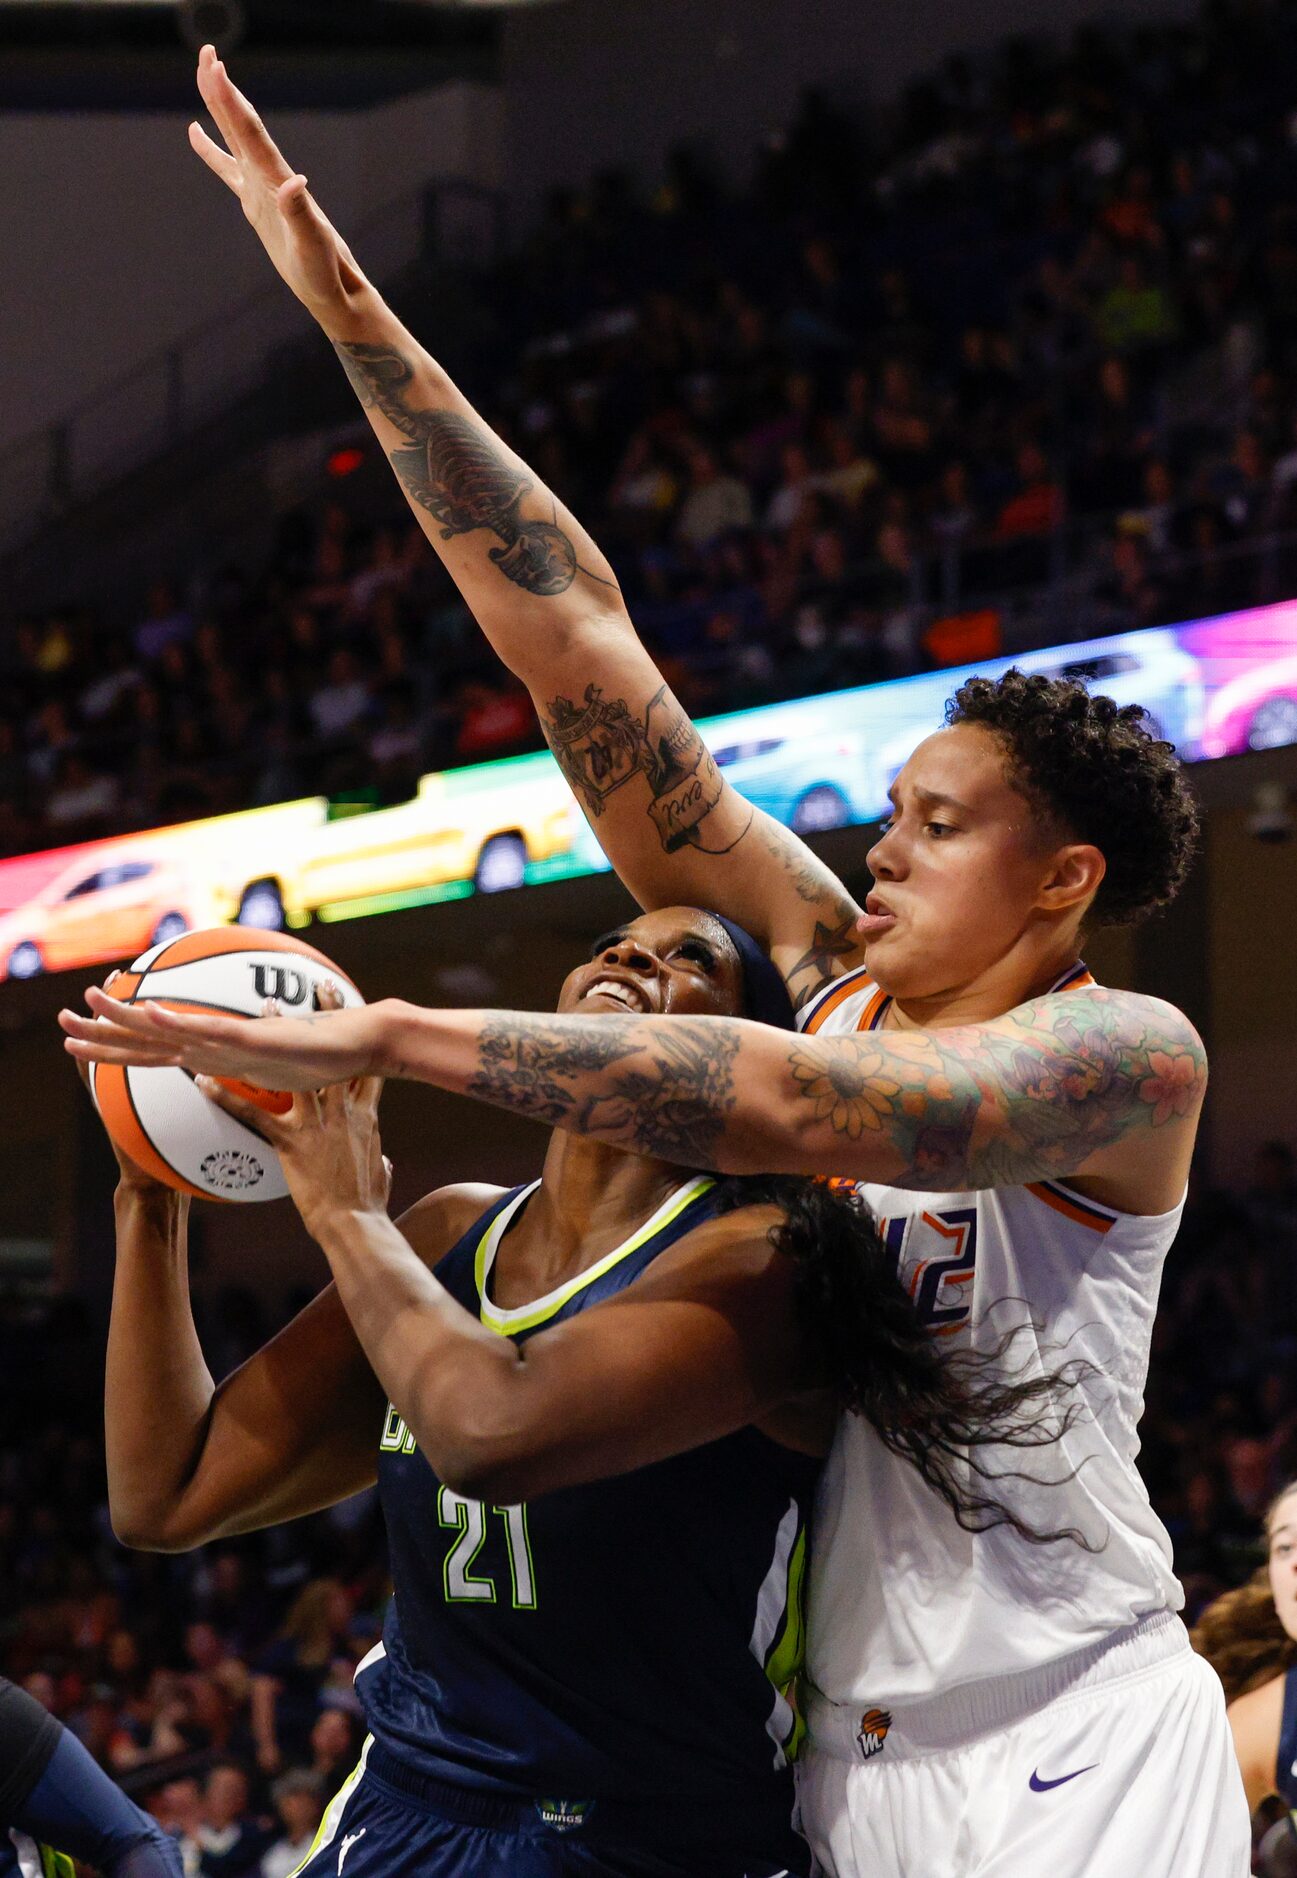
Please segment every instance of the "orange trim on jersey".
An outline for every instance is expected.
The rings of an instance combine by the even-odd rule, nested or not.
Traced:
[[[1116,1222],[1117,1216],[1094,1207],[1069,1190],[1047,1182],[1027,1183],[1027,1192],[1078,1224],[1082,1225],[1105,1235]]]
[[[1079,961],[1051,987],[1051,994],[1073,989],[1095,986],[1096,981],[1083,961]]]
[[[864,988],[859,981],[863,979],[868,983],[872,983],[865,968],[861,967],[843,976],[823,997],[822,1002],[814,1008],[803,1027],[803,1034],[814,1034],[828,1015],[838,1008],[848,997]]]
[[[889,995],[878,989],[858,1020],[857,1031],[867,1031],[874,1028],[884,1009],[890,1001]]]

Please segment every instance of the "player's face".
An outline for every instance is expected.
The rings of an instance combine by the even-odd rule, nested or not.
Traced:
[[[1028,802],[1009,782],[999,740],[978,726],[960,725],[939,731],[921,744],[898,775],[892,792],[893,814],[867,858],[874,880],[862,928],[867,966],[882,988],[895,996],[917,998],[941,995],[967,986],[1008,955],[1042,913],[1042,894],[1056,878],[1059,850],[1045,838]]]
[[[596,940],[588,960],[566,978],[558,1005],[559,1012],[656,1014],[737,1015],[743,1008],[742,969],[730,938],[716,921],[697,909],[670,908],[643,915]]]
[[[1269,1579],[1277,1613],[1288,1636],[1297,1640],[1297,1488],[1292,1488],[1280,1501],[1271,1517],[1269,1525]]]

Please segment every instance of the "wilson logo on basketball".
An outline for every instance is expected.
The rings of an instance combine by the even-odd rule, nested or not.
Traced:
[[[274,998],[284,1004],[292,1006],[304,1003],[310,994],[311,986],[304,974],[291,968],[256,963],[251,965],[256,993],[259,998]]]
[[[892,1721],[891,1712],[875,1707],[867,1710],[862,1716],[857,1738],[863,1757],[868,1759],[882,1751]]]

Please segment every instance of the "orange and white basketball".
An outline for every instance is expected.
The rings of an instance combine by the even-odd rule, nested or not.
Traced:
[[[286,1196],[287,1188],[278,1157],[258,1132],[216,1106],[198,1090],[190,1073],[178,1067],[132,1067],[91,1065],[91,1091],[106,1128],[121,1149],[140,1167],[179,1192],[229,1202],[258,1202]],[[336,987],[347,1007],[365,1002],[354,984],[321,953],[293,936],[235,926],[191,932],[153,946],[111,982],[111,995],[128,1002],[154,1001],[177,1011],[203,1009],[256,1020],[267,997],[277,997],[284,1016],[305,1015],[316,1007],[316,992],[328,983]],[[272,1112],[284,1112],[292,1098],[233,1082],[228,1085]]]

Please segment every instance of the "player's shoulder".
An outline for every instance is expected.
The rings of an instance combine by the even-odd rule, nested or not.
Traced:
[[[1078,1027],[1085,1031],[1104,1031],[1129,1044],[1141,1044],[1147,1049],[1189,1051],[1205,1063],[1206,1051],[1200,1034],[1187,1015],[1170,1001],[1144,992],[1106,986],[1089,979],[1059,986],[1026,1002],[1017,1009],[1039,1021],[1042,1016],[1052,1025]]]
[[[1287,1673],[1281,1672],[1272,1678],[1236,1698],[1228,1704],[1228,1713],[1232,1724],[1237,1730],[1265,1729],[1272,1723],[1277,1732],[1284,1702]]]
[[[784,1205],[762,1197],[730,1206],[703,1219],[655,1258],[633,1288],[642,1295],[712,1295],[731,1288],[782,1291],[794,1262],[779,1251],[774,1236],[787,1217]]]
[[[1286,1677],[1282,1673],[1233,1700],[1228,1706],[1227,1715],[1246,1789],[1257,1801],[1274,1786],[1276,1761],[1281,1731]]]
[[[503,1187],[483,1182],[463,1182],[448,1184],[429,1193],[403,1212],[397,1222],[403,1235],[424,1260],[435,1262],[510,1190]]]

